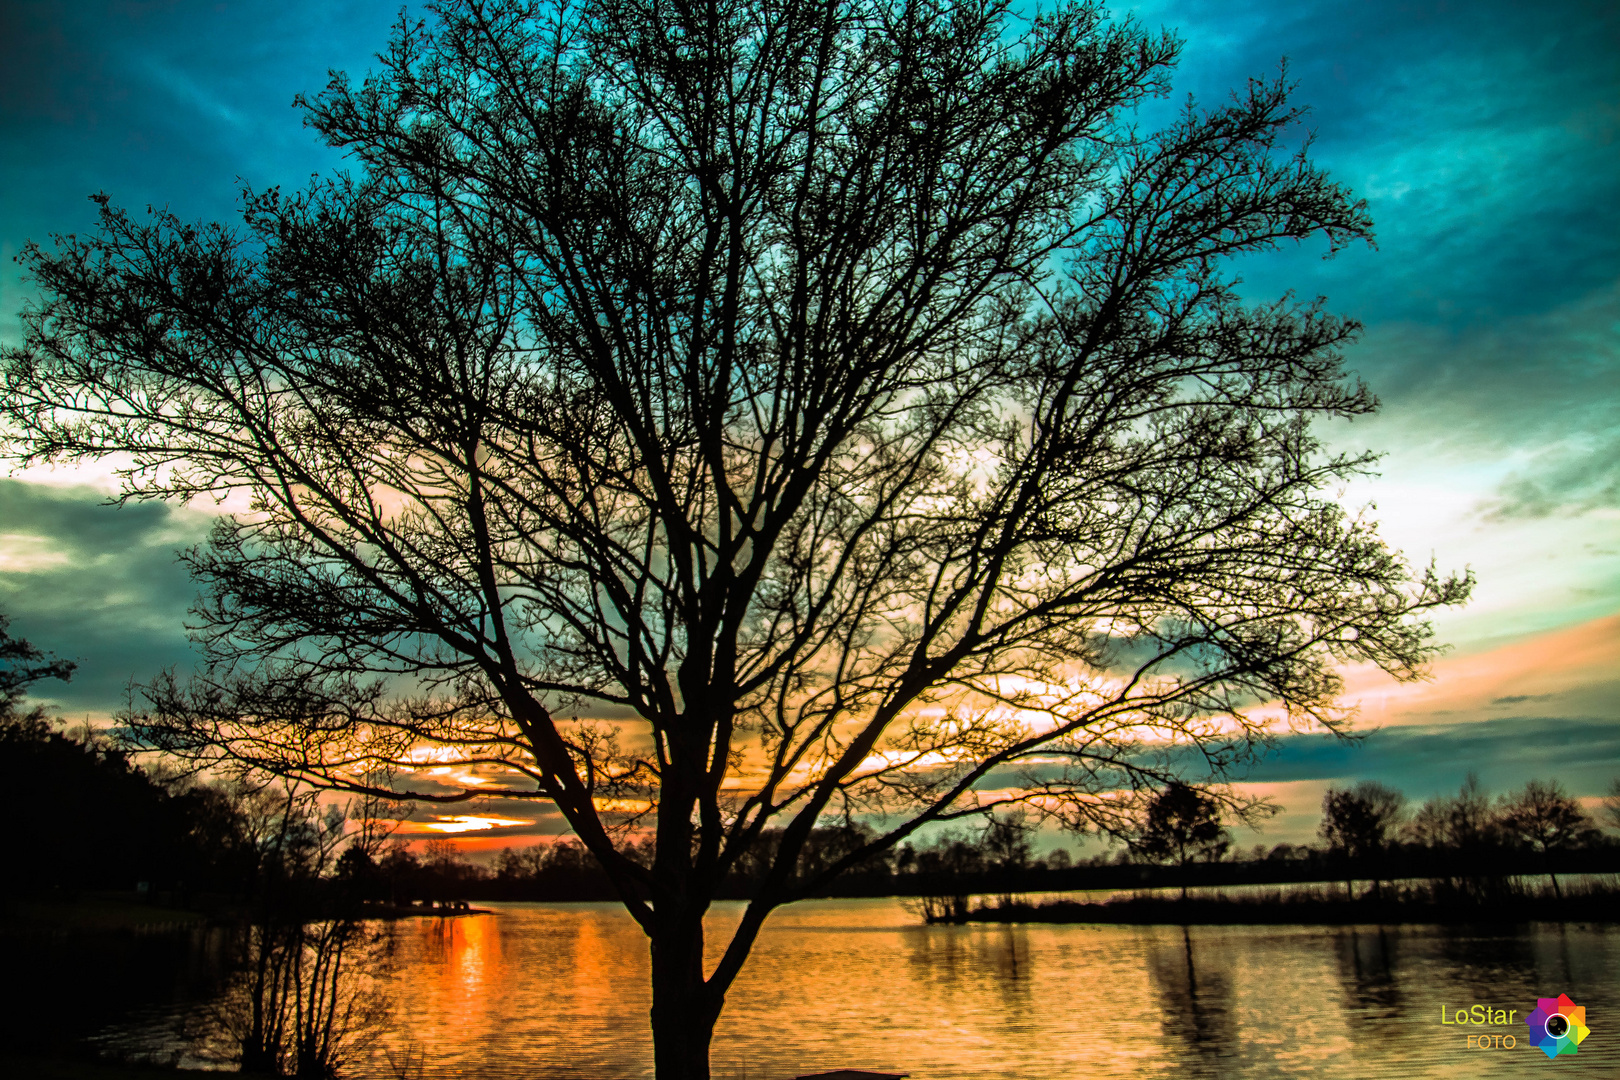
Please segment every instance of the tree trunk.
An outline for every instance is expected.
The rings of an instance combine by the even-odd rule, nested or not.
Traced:
[[[677,916],[655,928],[651,940],[652,988],[651,1024],[653,1035],[656,1080],[710,1080],[709,1053],[713,1031],[724,999],[705,984],[703,968],[703,936],[701,914]]]

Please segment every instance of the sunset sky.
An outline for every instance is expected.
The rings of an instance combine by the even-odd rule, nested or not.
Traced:
[[[1314,247],[1245,262],[1245,294],[1266,300],[1291,287],[1367,324],[1349,360],[1385,402],[1379,417],[1324,431],[1333,446],[1384,452],[1382,473],[1343,492],[1347,506],[1375,505],[1385,536],[1414,561],[1478,574],[1474,603],[1436,618],[1440,638],[1452,647],[1425,684],[1399,686],[1361,671],[1346,675],[1368,737],[1357,744],[1295,736],[1248,778],[1288,808],[1260,840],[1307,839],[1326,785],[1376,778],[1419,798],[1456,788],[1470,769],[1498,792],[1535,777],[1557,777],[1572,793],[1592,800],[1620,773],[1620,63],[1620,4],[1571,2],[1225,2],[1113,4],[1113,12],[1176,28],[1187,42],[1175,93],[1214,102],[1249,76],[1270,76],[1285,55],[1316,133],[1315,158],[1369,202],[1378,244],[1324,263]],[[98,190],[131,209],[164,204],[184,218],[233,220],[238,176],[260,188],[343,167],[339,155],[317,144],[289,104],[295,91],[319,91],[330,67],[363,74],[399,10],[396,1],[286,0],[274,4],[144,0],[7,0],[0,24],[0,339],[17,342],[17,313],[31,295],[12,260],[25,240],[88,230]],[[19,634],[82,665],[71,685],[39,687],[71,721],[116,710],[130,681],[194,661],[182,624],[193,590],[172,551],[204,537],[208,507],[102,506],[110,485],[95,473],[0,474],[0,604]],[[489,826],[456,836],[519,838],[557,832],[561,823],[529,806],[466,810]]]

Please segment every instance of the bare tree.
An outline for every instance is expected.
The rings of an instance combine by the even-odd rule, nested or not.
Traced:
[[[1468,581],[1413,570],[1330,493],[1371,458],[1324,454],[1310,421],[1370,413],[1376,400],[1342,373],[1339,351],[1358,329],[1314,303],[1241,301],[1228,259],[1316,237],[1331,251],[1371,235],[1364,207],[1289,144],[1303,117],[1280,76],[1144,135],[1128,112],[1167,88],[1180,43],[1072,2],[1025,22],[1002,0],[719,0],[705,5],[444,0],[433,27],[402,23],[376,74],[304,101],[309,124],[355,159],[359,175],[246,196],[245,230],[130,217],[104,198],[100,232],[23,255],[45,295],[6,360],[4,414],[15,459],[127,462],[125,498],[239,499],[208,545],[184,556],[207,593],[194,622],[214,666],[190,685],[160,680],[136,729],[155,746],[187,755],[220,754],[322,786],[444,802],[496,796],[550,800],[601,863],[651,942],[656,1069],[663,1080],[708,1076],[708,1042],[725,996],[769,913],[932,823],[1023,802],[1078,827],[1126,823],[1131,791],[1229,775],[1283,726],[1347,729],[1336,665],[1366,661],[1410,679],[1433,652],[1425,610],[1464,599]],[[702,918],[718,885],[768,829],[780,829],[770,866],[716,966],[705,971]],[[808,872],[798,856],[820,820],[855,813],[882,824],[866,844]],[[422,773],[425,758],[484,770],[496,783],[445,789]],[[656,842],[650,867],[622,850],[644,828]]]
[[[1027,810],[1019,808],[1004,814],[990,814],[986,821],[981,843],[989,869],[993,870],[1000,879],[1000,903],[1007,908],[1013,903],[1012,879],[1030,865],[1032,850],[1030,834],[1034,831]]]
[[[1347,893],[1353,899],[1353,873],[1356,863],[1373,861],[1372,870],[1377,873],[1377,861],[1385,855],[1389,841],[1400,827],[1405,803],[1403,794],[1375,781],[1364,781],[1350,789],[1330,788],[1324,795],[1322,807],[1323,816],[1318,831],[1331,853],[1341,858],[1345,864]],[[1381,879],[1374,886],[1381,887]]]
[[[1469,771],[1455,797],[1435,796],[1426,801],[1401,827],[1407,839],[1427,849],[1437,865],[1449,868],[1445,881],[1465,898],[1484,900],[1506,880],[1486,871],[1491,855],[1500,848],[1502,837],[1498,812],[1477,774]]]
[[[1555,853],[1568,850],[1587,842],[1597,835],[1597,831],[1577,801],[1567,796],[1556,781],[1531,780],[1520,794],[1502,799],[1499,815],[1499,825],[1508,838],[1541,853],[1548,863],[1548,875],[1556,896],[1562,896],[1551,860]]]
[[[352,813],[364,813],[364,807],[320,806],[314,794],[284,782],[281,786],[234,791],[236,810],[260,855],[238,969],[222,997],[211,1007],[203,1045],[217,1057],[236,1062],[242,1072],[327,1080],[376,1037],[389,1012],[382,987],[380,936],[365,925],[356,898],[342,895],[341,884],[331,876],[341,851],[373,842],[365,830],[353,834],[345,827]]]
[[[991,867],[1005,874],[1011,874],[1025,869],[1030,865],[1032,850],[1030,835],[1032,828],[1027,810],[1018,809],[1003,815],[990,814],[981,843]]]
[[[1602,817],[1609,828],[1620,829],[1620,776],[1611,780],[1607,793],[1602,797]]]
[[[919,894],[905,906],[929,923],[965,923],[970,915],[973,883],[983,878],[988,867],[985,848],[969,837],[948,831],[936,838],[934,843],[915,853],[915,871],[923,880],[924,886]]]
[[[0,611],[0,722],[11,722],[18,714],[18,707],[27,688],[33,683],[47,678],[65,681],[70,679],[76,665],[44,653],[25,639],[11,637],[8,632],[9,617]],[[30,716],[33,721],[40,722],[43,717],[42,711],[36,709]]]
[[[1218,860],[1230,848],[1230,837],[1222,822],[1222,803],[1214,797],[1181,781],[1171,781],[1163,790],[1155,795],[1147,805],[1140,830],[1132,843],[1133,849],[1153,859],[1172,862],[1183,871],[1193,860]],[[1183,875],[1181,898],[1186,900],[1187,886]]]

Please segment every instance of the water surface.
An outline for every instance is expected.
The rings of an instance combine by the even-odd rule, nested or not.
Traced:
[[[1536,1076],[1545,1068],[1576,1076],[1620,1076],[1620,934],[1615,928],[1548,924],[1525,927],[1157,927],[1058,925],[924,926],[896,900],[838,900],[799,904],[774,914],[727,1001],[713,1053],[716,1080],[777,1080],[840,1066],[909,1073],[914,1080],[1312,1076],[1351,1079]],[[613,904],[501,904],[486,916],[404,919],[394,925],[395,1016],[372,1055],[349,1070],[357,1077],[392,1078],[408,1050],[421,1059],[424,1079],[603,1080],[651,1077],[646,946],[638,927]],[[1586,1007],[1591,1034],[1576,1057],[1551,1061],[1528,1044],[1523,1020],[1538,998],[1563,992]],[[1476,1028],[1440,1025],[1440,1009],[1477,1003],[1519,1010],[1515,1025]],[[741,914],[741,904],[720,904],[709,921],[712,960]],[[1468,1050],[1469,1032],[1516,1037],[1514,1049]]]

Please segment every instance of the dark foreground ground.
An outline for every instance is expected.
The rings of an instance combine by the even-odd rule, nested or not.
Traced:
[[[35,1053],[16,1055],[0,1052],[0,1075],[12,1080],[181,1080],[185,1078],[218,1078],[222,1074],[214,1072],[102,1061],[76,1054],[71,1049],[52,1054]]]

